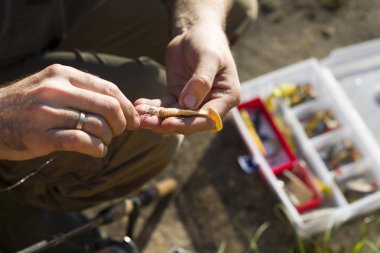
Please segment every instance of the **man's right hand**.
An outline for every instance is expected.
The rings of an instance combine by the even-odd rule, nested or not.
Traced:
[[[107,146],[113,137],[122,133],[126,129],[133,130],[138,128],[140,124],[140,117],[131,103],[114,84],[95,76],[70,67],[54,64],[33,75],[4,87],[0,88],[0,159],[13,160],[24,160],[46,155],[55,151],[73,151],[96,157],[103,157],[107,152]],[[82,129],[76,129],[81,112],[85,113],[86,117]]]

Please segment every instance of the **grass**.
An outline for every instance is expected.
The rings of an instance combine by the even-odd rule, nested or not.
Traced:
[[[248,243],[249,251],[247,252],[254,253],[261,253],[259,249],[258,242],[264,232],[269,228],[270,224],[268,223],[264,223],[252,234],[250,234],[247,230],[240,222],[236,222],[236,226],[238,229],[242,234],[247,241]]]
[[[295,237],[295,244],[294,248],[288,250],[289,253],[380,253],[380,240],[374,241],[376,240],[370,238],[370,230],[376,228],[380,223],[380,217],[376,216],[369,216],[362,219],[360,225],[360,231],[357,238],[352,238],[353,243],[347,242],[343,244],[351,244],[349,245],[343,245],[336,236],[337,236],[342,227],[338,225],[326,231],[322,236],[306,239],[300,237],[294,229],[293,229]],[[267,222],[258,227],[256,231],[252,232],[248,232],[248,229],[239,222],[234,222],[237,229],[245,239],[247,243],[247,253],[262,253],[259,247],[258,242],[262,236],[267,231],[270,226]],[[218,253],[224,253],[226,248],[225,242],[223,242],[222,252],[219,247]],[[283,208],[278,208],[284,212]]]
[[[366,217],[362,220],[361,225],[361,230],[359,238],[350,246],[342,252],[346,253],[361,253],[365,252],[380,253],[380,243],[373,242],[369,238],[369,231],[371,226],[379,225],[380,217],[371,216],[370,217]],[[332,246],[333,243],[337,243],[334,240],[334,233],[338,232],[339,228],[340,227],[336,227],[329,230],[324,234],[322,248],[317,241],[311,241],[315,253],[337,253],[342,251],[335,250]],[[299,237],[298,235],[295,236]]]

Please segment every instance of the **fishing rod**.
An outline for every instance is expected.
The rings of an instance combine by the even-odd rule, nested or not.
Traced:
[[[175,179],[169,178],[159,182],[147,189],[136,193],[137,194],[131,196],[120,202],[102,210],[93,218],[83,225],[66,233],[55,235],[48,239],[40,241],[17,252],[18,253],[33,253],[40,252],[58,245],[78,235],[96,228],[113,222],[125,216],[135,215],[141,208],[148,205],[154,201],[161,199],[173,192],[177,188],[177,183]],[[134,222],[129,224],[128,229],[128,233],[132,233]],[[138,252],[137,247],[130,241],[132,248],[136,248],[134,252]]]

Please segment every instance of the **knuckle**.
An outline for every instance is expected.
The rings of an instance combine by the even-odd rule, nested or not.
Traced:
[[[110,144],[112,139],[112,135],[111,135],[107,133],[107,134],[104,135],[103,139],[102,139],[105,144],[108,145]]]
[[[104,101],[104,106],[103,104],[104,109],[104,113],[111,114],[116,114],[120,109],[120,103],[114,98],[110,97],[109,99]]]
[[[43,72],[46,77],[54,77],[61,76],[64,72],[65,66],[61,65],[62,64],[52,64],[44,69]]]
[[[126,122],[125,118],[122,118],[119,124],[119,128],[116,134],[116,135],[120,134],[126,129],[129,124],[127,124],[127,120]],[[132,130],[132,128],[130,128],[128,129]]]
[[[61,141],[62,141],[62,143],[68,147],[73,147],[71,148],[77,149],[83,146],[84,144],[82,139],[79,133],[81,132],[79,131],[71,131],[71,132],[63,137]]]
[[[88,141],[87,138],[83,138],[83,133],[80,131],[71,131],[70,133],[65,135],[61,138],[58,139],[56,145],[58,145],[57,147],[61,150],[73,151],[82,153],[90,155],[95,157],[99,157],[103,156],[103,149],[102,147],[103,145],[101,141]]]
[[[84,82],[82,83],[93,85],[94,81],[94,77],[96,77],[91,74],[79,71],[78,74],[79,75],[81,76],[81,82]]]
[[[103,153],[104,147],[104,145],[100,142],[96,144],[94,143],[91,145],[87,145],[81,148],[82,152],[94,157],[103,157],[104,155],[104,151]]]
[[[115,95],[117,94],[119,90],[117,86],[114,84],[110,82],[106,81],[105,81],[103,86],[104,92],[105,93],[111,95]]]
[[[45,82],[44,82],[39,86],[38,87],[37,89],[36,87],[36,91],[42,95],[51,93],[52,91],[52,83],[47,81]]]
[[[239,104],[240,103],[241,95],[240,90],[240,86],[238,85],[232,85],[230,90],[223,96],[225,98],[226,104],[228,107],[232,107],[230,109],[235,106]]]
[[[103,108],[103,115],[109,115],[109,117],[106,117],[113,120],[114,124],[112,124],[115,135],[117,135],[121,133],[127,127],[127,123],[121,108],[120,104],[117,99],[111,97],[111,98],[106,101],[104,101]]]
[[[101,138],[104,142],[104,143],[108,144],[111,142],[112,136],[112,132],[105,121],[105,120],[100,117],[96,116],[98,117],[95,117],[94,125],[94,129],[95,135],[101,137]]]
[[[94,151],[88,154],[91,155],[91,156],[99,158],[104,157],[103,150],[100,146],[99,148],[98,148],[94,150],[92,150]]]
[[[212,82],[211,77],[205,75],[203,76],[199,76],[197,79],[201,81],[197,83],[197,87],[199,91],[202,91],[211,89],[212,85]]]

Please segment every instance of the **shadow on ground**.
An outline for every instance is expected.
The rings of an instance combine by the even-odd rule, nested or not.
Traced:
[[[275,211],[277,200],[268,185],[266,185],[258,174],[245,174],[237,165],[236,157],[247,152],[237,134],[234,126],[229,120],[225,125],[225,129],[212,140],[212,144],[205,150],[205,155],[199,162],[197,168],[186,181],[176,201],[179,216],[197,252],[216,252],[222,241],[227,244],[228,252],[243,252],[247,250],[248,242],[245,233],[252,234],[262,224],[269,221],[270,225],[262,240],[272,245],[272,252],[284,252],[280,248],[289,248],[294,244],[293,233],[280,213]],[[282,242],[287,241],[287,245],[277,243],[280,238]]]

